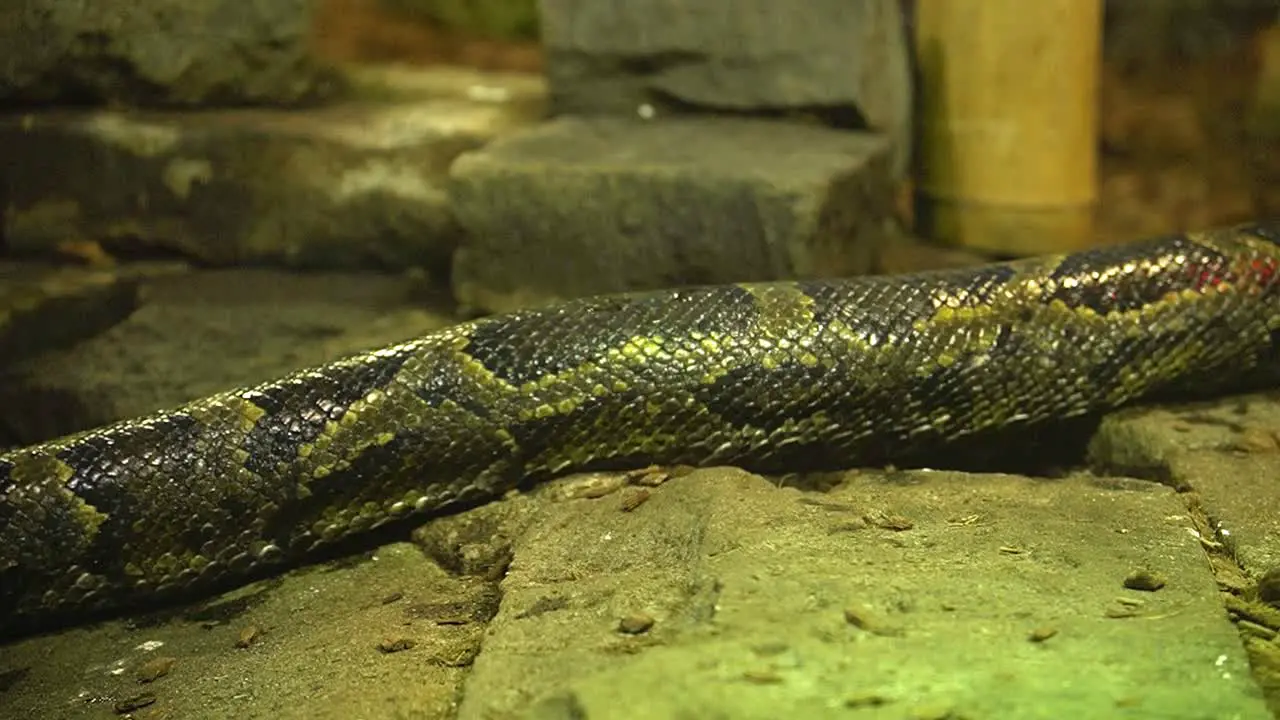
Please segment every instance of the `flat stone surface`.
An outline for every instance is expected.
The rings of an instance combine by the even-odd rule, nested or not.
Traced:
[[[138,280],[126,274],[87,268],[0,263],[0,367],[7,366],[22,358],[65,347],[92,336],[128,317],[138,304]]]
[[[1158,479],[1181,490],[1198,516],[1196,529],[1207,548],[1232,618],[1237,621],[1253,668],[1255,681],[1264,689],[1273,709],[1280,713],[1280,611],[1260,598],[1260,585],[1280,567],[1280,521],[1276,513],[1277,481],[1280,474],[1280,397],[1273,393],[1235,397],[1220,401],[1128,411],[1105,419],[1090,449],[1096,464],[1130,469],[1131,474]]]
[[[736,469],[718,467],[671,479],[637,503],[638,486],[595,498],[574,498],[573,487],[598,487],[603,477],[577,478],[431,524],[422,533],[434,559],[501,558],[471,565],[474,575],[452,576],[408,545],[394,543],[352,560],[306,569],[179,611],[17,641],[0,653],[0,676],[9,678],[0,708],[17,717],[93,718],[120,702],[149,691],[157,711],[184,718],[509,717],[673,718],[692,717],[1006,717],[1269,718],[1177,494],[1153,483],[1073,477],[1054,481],[947,473],[854,473],[830,493],[794,490]],[[1157,592],[1126,590],[1122,580],[1138,568],[1161,574],[1169,583]],[[174,658],[167,675],[150,683],[138,683],[158,657]]]
[[[894,172],[904,174],[911,137],[911,83],[906,36],[898,0],[805,0],[784,5],[770,0],[543,0],[540,4],[547,73],[556,112],[633,116],[642,106],[659,114],[690,108],[740,111],[801,110],[852,111],[873,129],[895,140]]]
[[[541,90],[501,77],[490,84],[470,83],[471,95],[436,88],[433,97],[394,86],[384,88],[385,102],[367,101],[307,111],[240,110],[197,113],[49,112],[7,115],[0,120],[0,142],[9,149],[0,161],[0,181],[8,186],[3,228],[9,249],[16,254],[46,253],[69,241],[96,242],[126,257],[169,252],[210,264],[264,263],[323,268],[385,267],[397,270],[417,265],[443,274],[458,236],[443,181],[455,156],[540,115],[540,102],[515,102]]]
[[[1156,478],[1197,496],[1212,526],[1209,540],[1224,543],[1246,573],[1255,578],[1280,565],[1280,518],[1268,500],[1276,495],[1280,467],[1280,395],[1248,395],[1222,401],[1130,411],[1106,419],[1093,443],[1093,454],[1099,462],[1126,469],[1135,475]]]
[[[689,118],[650,122],[609,118],[560,118],[529,130],[500,138],[483,149],[462,155],[451,170],[451,199],[467,240],[454,257],[454,294],[464,306],[495,312],[578,296],[690,284],[860,274],[871,269],[892,212],[892,190],[888,167],[890,143],[883,136],[826,129],[808,124],[739,119]]]
[[[342,89],[337,75],[311,52],[311,30],[317,8],[323,0],[132,0],[128,4],[59,0],[21,0],[0,4],[0,105],[111,103],[137,106],[288,105],[312,103],[335,96]]]
[[[500,606],[467,685],[458,718],[501,717],[541,703],[581,708],[578,717],[843,717],[858,705],[882,705],[883,717],[1111,717],[1122,714],[1160,718],[1266,717],[1236,634],[1223,616],[1215,585],[1175,493],[1152,484],[1076,477],[1058,481],[948,473],[856,474],[828,495],[785,489],[745,472],[718,468],[671,481],[637,509],[624,514],[616,497],[551,506],[516,543]],[[1138,568],[1168,576],[1170,584],[1154,594],[1123,589],[1123,579]],[[651,618],[653,627],[639,636],[618,631],[622,618]],[[1033,632],[1055,633],[1042,643],[1028,639]]]
[[[467,673],[466,663],[435,661],[455,657],[476,645],[483,623],[437,624],[420,609],[431,603],[454,604],[483,613],[493,602],[484,582],[450,577],[409,544],[391,545],[343,564],[309,569],[276,581],[255,585],[177,614],[107,624],[19,642],[4,648],[0,671],[8,689],[0,693],[0,710],[8,717],[98,720],[113,717],[118,705],[150,694],[152,704],[125,718],[237,719],[448,718]],[[166,674],[150,682],[139,682],[156,661],[171,658]],[[383,652],[378,647],[411,638],[415,646],[403,652]]]

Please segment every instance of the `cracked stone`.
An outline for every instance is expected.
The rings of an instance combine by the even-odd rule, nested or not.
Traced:
[[[1258,500],[1272,496],[1276,477],[1280,475],[1280,455],[1245,441],[1252,434],[1280,432],[1280,404],[1264,393],[1185,405],[1134,409],[1105,417],[1089,448],[1093,464],[1157,480],[1185,492],[1193,493],[1211,526],[1206,529],[1205,541],[1223,546],[1249,575],[1256,578],[1280,563],[1280,523],[1269,504]]]

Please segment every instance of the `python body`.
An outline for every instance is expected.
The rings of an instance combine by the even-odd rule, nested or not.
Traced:
[[[393,520],[496,497],[516,485],[582,469],[660,464],[730,464],[758,470],[879,463],[972,436],[1104,411],[1133,401],[1242,388],[1277,375],[1280,320],[1280,228],[1252,225],[1064,256],[905,276],[706,287],[589,299],[466,323],[412,341],[61,440],[0,455],[0,632],[8,633],[236,583]]]

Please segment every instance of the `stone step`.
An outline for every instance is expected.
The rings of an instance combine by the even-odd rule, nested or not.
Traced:
[[[907,41],[899,0],[805,0],[783,4],[770,0],[541,0],[540,5],[547,74],[555,113],[603,114],[634,117],[639,110],[665,115],[669,111],[705,110],[743,112],[825,110],[886,135],[894,141],[892,166],[896,176],[904,175],[910,146],[912,92]]]
[[[305,111],[255,110],[214,110],[203,112],[46,111],[0,116],[0,143],[8,149],[0,161],[0,184],[9,188],[3,220],[8,249],[15,254],[49,253],[67,242],[101,242],[108,251],[129,256],[171,253],[205,264],[262,264],[330,268],[422,266],[443,272],[458,238],[443,181],[455,156],[542,115],[542,84],[533,77],[448,74],[433,85],[414,87],[394,72],[378,91],[366,90],[371,99]]]
[[[587,295],[694,284],[862,274],[872,269],[894,210],[894,187],[889,169],[892,143],[883,135],[837,130],[798,122],[706,117],[673,118],[651,121],[602,117],[564,117],[498,139],[483,148],[460,156],[451,173],[451,202],[465,239],[453,263],[454,295],[464,307],[481,311],[501,311]]]
[[[18,0],[0,11],[0,105],[95,104],[181,107],[312,104],[335,97],[342,89],[340,75],[312,52],[312,33],[318,0],[133,0],[125,6],[101,2],[67,2],[63,0]]]
[[[138,278],[104,269],[28,265],[4,262],[0,267],[0,370],[22,359],[42,353],[62,349],[95,335],[128,317],[138,305]]]
[[[15,673],[1,701],[16,717],[90,718],[141,695],[166,717],[350,718],[354,717],[489,718],[499,717],[682,718],[1146,718],[1166,720],[1266,720],[1268,713],[1178,493],[1150,482],[1081,476],[1052,480],[940,472],[854,473],[828,493],[798,490],[736,469],[719,467],[604,496],[570,490],[575,483],[599,488],[601,476],[571,480],[439,521],[416,534],[428,555],[404,543],[385,546],[352,561],[308,568],[175,612],[20,640],[2,648],[0,674]],[[140,685],[152,662],[171,657],[165,679]]]
[[[642,505],[624,495],[546,505],[513,544],[501,602],[487,632],[456,716],[463,720],[512,716],[637,718],[986,718],[1040,719],[1133,717],[1172,720],[1269,718],[1235,630],[1225,616],[1215,581],[1178,493],[1153,483],[1077,475],[1057,480],[926,471],[853,473],[828,494],[799,491],[730,467],[697,471],[649,491]]]
[[[1280,520],[1275,512],[1276,480],[1280,475],[1280,406],[1275,393],[1243,396],[1226,401],[1137,409],[1107,417],[1089,447],[1095,464],[1158,480],[1179,489],[1188,500],[1197,521],[1193,530],[1203,543],[1216,570],[1232,620],[1237,621],[1257,679],[1274,705],[1280,706]]]
[[[28,444],[172,407],[210,394],[263,381],[346,355],[415,337],[454,321],[440,309],[446,305],[424,279],[410,275],[325,272],[295,273],[271,269],[240,269],[157,272],[138,279],[140,304],[129,318],[63,352],[48,353],[11,364],[0,382],[0,446]],[[84,318],[51,317],[58,333]],[[126,265],[114,274],[127,277],[139,274]],[[0,334],[0,351],[4,350],[4,336]]]

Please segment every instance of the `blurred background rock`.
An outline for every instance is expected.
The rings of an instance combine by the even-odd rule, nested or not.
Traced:
[[[316,30],[321,52],[334,59],[367,62],[460,63],[481,69],[538,72],[542,67],[541,49],[538,43],[538,0],[326,0],[318,14]]]
[[[1111,0],[1105,4],[1104,58],[1100,86],[1100,161],[1098,233],[1104,241],[1276,214],[1280,209],[1280,153],[1268,151],[1280,137],[1280,3],[1275,0]],[[329,0],[317,24],[325,53],[340,59],[418,63],[464,63],[487,69],[538,71],[542,66],[535,0]],[[914,2],[903,0],[909,17]]]
[[[50,256],[95,265],[159,256],[218,266],[252,264],[349,270],[414,270],[458,299],[496,297],[496,274],[507,245],[550,256],[558,239],[577,238],[591,278],[630,276],[651,255],[670,267],[635,280],[636,286],[829,269],[842,272],[899,271],[982,260],[919,242],[885,242],[893,225],[915,230],[910,176],[913,77],[906,66],[917,3],[943,0],[810,0],[784,13],[764,0],[137,0],[125,12],[113,4],[28,0],[0,5],[0,104],[14,111],[0,117],[0,187],[4,193],[0,250],[13,257]],[[1275,215],[1280,205],[1280,0],[1110,0],[1105,3],[1097,115],[1096,239],[1104,243]],[[671,116],[713,118],[715,142],[685,141],[663,164],[651,162],[661,134],[641,142],[625,123]],[[823,127],[803,153],[767,151],[780,144],[760,140],[763,120]],[[737,238],[763,258],[756,271],[689,251],[702,239]],[[839,133],[883,134],[890,142],[826,166]],[[714,220],[695,213],[666,228],[693,196],[740,203],[734,218]],[[635,183],[583,223],[590,201],[615,182]],[[544,122],[563,112],[608,118],[606,123]],[[507,264],[504,277],[527,280],[538,264]],[[477,301],[482,310],[503,307],[510,299]],[[524,181],[548,195],[535,203]],[[672,138],[696,130],[671,124]]]

